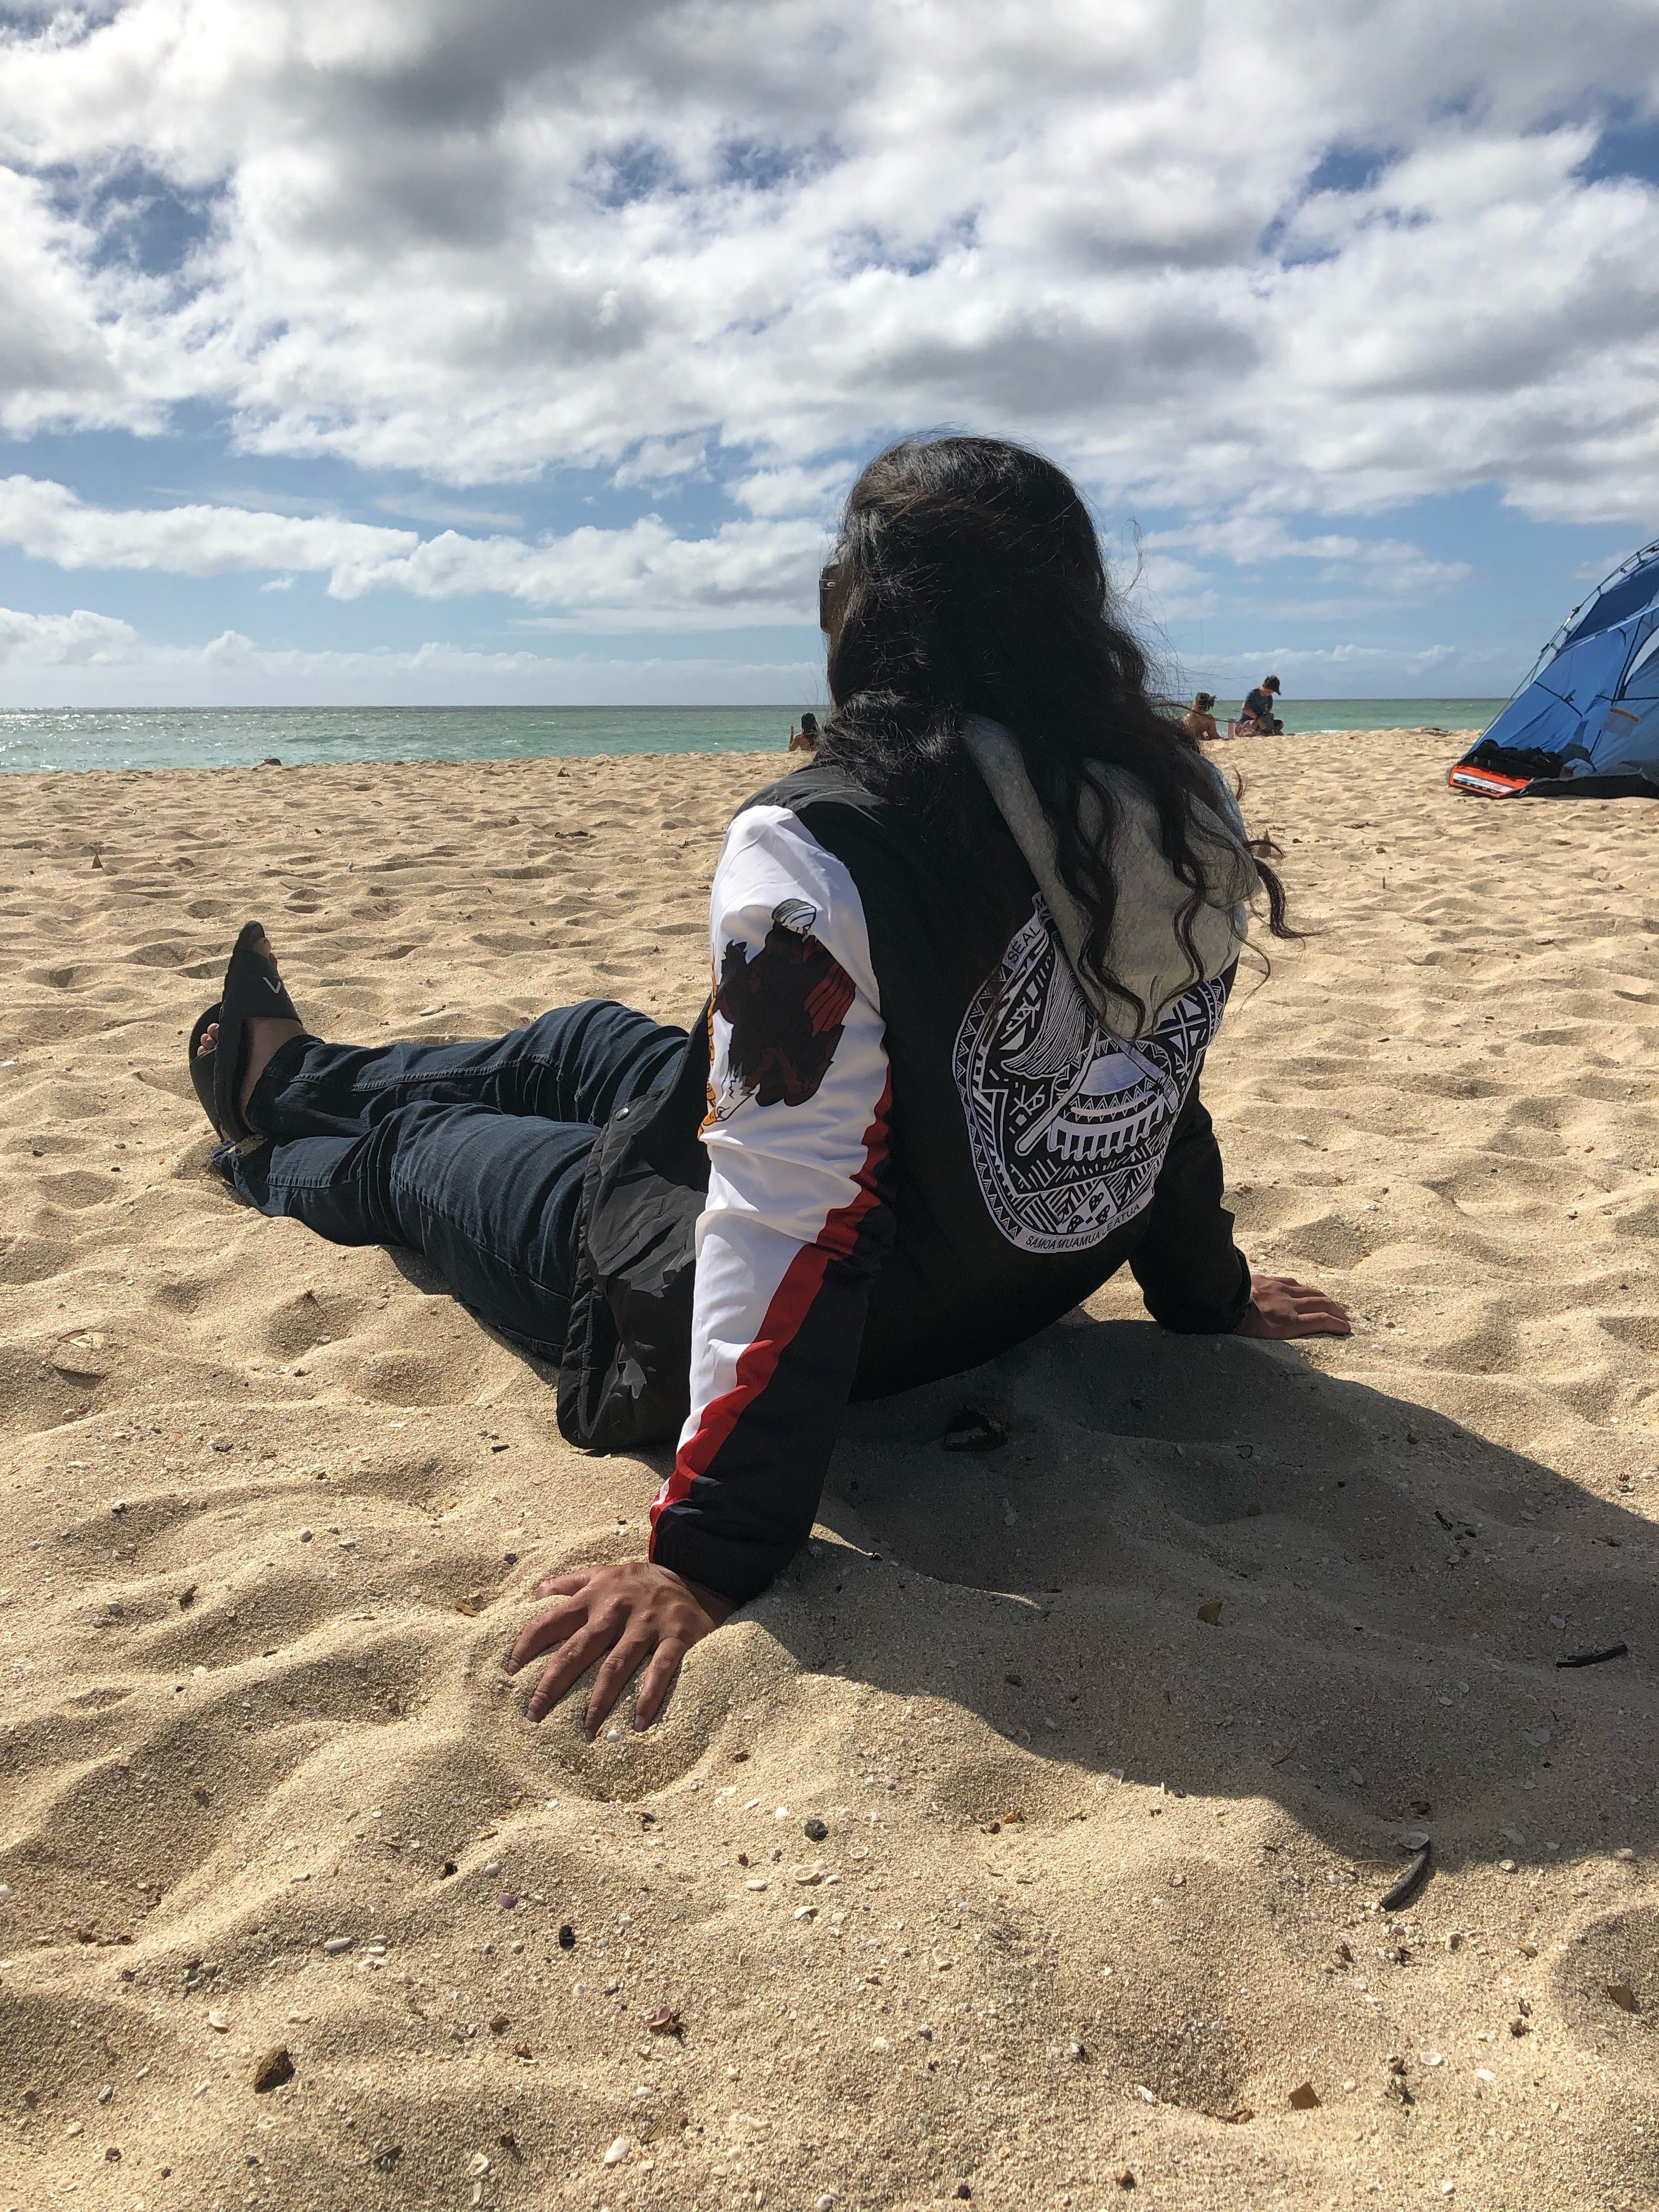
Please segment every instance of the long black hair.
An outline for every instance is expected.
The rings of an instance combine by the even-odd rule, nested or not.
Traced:
[[[1196,804],[1215,805],[1214,781],[1196,744],[1150,692],[1146,657],[1116,609],[1093,523],[1083,499],[1065,473],[1040,454],[998,439],[951,435],[896,442],[866,465],[848,496],[824,589],[832,713],[819,739],[817,759],[842,767],[866,788],[906,806],[941,852],[966,863],[985,828],[990,800],[961,740],[963,717],[976,713],[1005,725],[1017,743],[1035,793],[1056,832],[1058,872],[1090,922],[1081,963],[1097,981],[1138,1004],[1105,960],[1118,896],[1109,860],[1118,814],[1110,790],[1089,775],[1091,763],[1128,771],[1153,801],[1163,854],[1191,894],[1176,922],[1190,957],[1192,923],[1205,902],[1224,903],[1222,854],[1192,831]],[[1256,849],[1272,934],[1290,937],[1282,884]],[[1094,836],[1086,829],[1085,787],[1095,793],[1103,820]]]

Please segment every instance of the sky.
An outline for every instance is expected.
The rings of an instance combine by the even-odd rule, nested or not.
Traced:
[[[1575,599],[1659,526],[1659,7],[1606,0],[1569,18],[1554,0],[94,0],[81,7],[0,6],[0,295],[3,697],[8,705],[790,702],[823,696],[815,579],[859,463],[897,434],[949,428],[1019,437],[1057,458],[1090,496],[1125,601],[1170,690],[1235,696],[1271,668],[1291,697],[1505,696]]]

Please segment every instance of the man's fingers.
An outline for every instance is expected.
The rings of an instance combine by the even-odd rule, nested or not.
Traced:
[[[634,1724],[638,1730],[648,1727],[658,1716],[677,1680],[688,1646],[678,1638],[668,1637],[659,1643],[642,1678],[635,1697]]]
[[[559,1644],[582,1626],[587,1616],[585,1607],[562,1602],[532,1616],[520,1632],[506,1661],[506,1670],[510,1674],[518,1672],[528,1661]]]
[[[539,1721],[615,1640],[615,1630],[589,1626],[571,1638],[542,1675],[526,1710],[531,1720]]]
[[[584,1729],[592,1738],[608,1717],[628,1681],[649,1658],[657,1643],[654,1632],[635,1628],[617,1642],[594,1679],[584,1717]]]
[[[536,1584],[536,1595],[544,1596],[573,1595],[584,1588],[591,1578],[589,1571],[544,1577]]]

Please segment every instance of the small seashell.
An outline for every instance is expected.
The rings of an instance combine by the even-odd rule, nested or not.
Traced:
[[[207,2017],[210,2027],[220,2033],[228,2033],[231,2025],[228,2014],[222,2009],[215,2008],[209,2011]]]
[[[604,2152],[604,2162],[606,2166],[613,2167],[620,2164],[629,2157],[633,2148],[632,2140],[625,2136],[618,2136]]]
[[[344,1953],[353,1948],[356,1938],[348,1935],[336,1935],[324,1940],[322,1948],[326,1954],[336,1955]]]

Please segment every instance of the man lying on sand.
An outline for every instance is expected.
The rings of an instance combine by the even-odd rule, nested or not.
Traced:
[[[1349,1329],[1340,1305],[1289,1279],[1254,1275],[1235,1244],[1199,1071],[1226,1006],[1254,900],[1286,936],[1279,880],[1249,843],[1229,786],[1148,696],[1143,655],[1116,617],[1089,513],[1068,479],[1038,456],[994,440],[907,441],[872,461],[853,489],[821,596],[833,710],[810,765],[753,797],[729,829],[712,888],[713,1001],[691,1036],[606,1000],[554,1011],[503,1038],[471,1044],[329,1045],[303,1029],[259,924],[249,923],[191,1044],[192,1078],[223,1143],[214,1163],[241,1199],[342,1243],[399,1243],[423,1252],[478,1318],[560,1366],[560,1425],[579,1442],[617,1445],[679,1436],[675,1463],[653,1507],[650,1556],[550,1578],[507,1663],[511,1672],[551,1652],[527,1709],[538,1720],[593,1666],[584,1724],[592,1737],[635,1675],[635,1726],[659,1714],[688,1649],[768,1585],[811,1532],[842,1405],[974,1367],[1054,1322],[1128,1262],[1153,1316],[1170,1330],[1285,1339]]]

